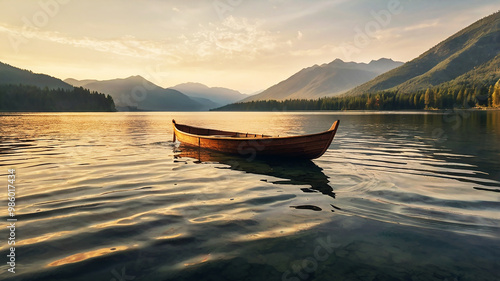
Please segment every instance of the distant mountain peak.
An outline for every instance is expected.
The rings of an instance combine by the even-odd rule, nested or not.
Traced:
[[[317,98],[341,94],[375,77],[380,74],[404,64],[401,62],[396,62],[391,59],[382,58],[369,64],[352,62],[345,62],[338,58],[327,64],[315,65],[310,67],[304,68],[287,79],[275,85],[256,95],[252,96],[242,101],[269,100],[306,99]]]
[[[329,63],[321,65],[324,66],[328,67],[335,66],[344,66],[349,64],[349,62],[346,62],[341,59],[338,58]]]
[[[175,86],[173,87],[189,87],[205,89],[209,89],[212,88],[204,84],[197,82],[184,82],[186,83],[182,83]]]
[[[171,87],[171,88],[179,91],[185,94],[190,97],[195,98],[202,98],[209,99],[218,104],[223,105],[239,101],[249,96],[244,94],[243,94],[238,91],[226,88],[220,87],[209,87],[201,83],[193,82],[187,82]]]
[[[138,81],[142,81],[146,80],[147,82],[147,79],[146,79],[140,75],[135,75],[131,76],[123,79],[126,80]]]
[[[383,62],[393,62],[395,61],[390,58],[381,58],[377,60],[371,60],[369,64]]]

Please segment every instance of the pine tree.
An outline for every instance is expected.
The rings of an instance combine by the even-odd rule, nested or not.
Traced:
[[[428,88],[425,93],[424,97],[425,101],[425,109],[428,109],[431,101],[431,92],[429,88]]]
[[[500,105],[500,78],[495,85],[494,90],[492,96],[492,106],[495,107],[499,107]]]
[[[425,95],[422,93],[420,93],[419,104],[420,108],[421,106],[422,108],[425,103]]]
[[[467,108],[468,98],[468,90],[466,89],[463,94],[462,103],[462,108]]]
[[[464,95],[463,90],[460,90],[457,96],[456,101],[457,104],[463,104],[463,99]]]

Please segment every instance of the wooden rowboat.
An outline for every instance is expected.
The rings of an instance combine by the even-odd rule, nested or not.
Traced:
[[[329,130],[320,133],[296,136],[278,137],[274,137],[266,135],[242,133],[201,128],[185,125],[178,124],[172,119],[174,134],[174,142],[176,139],[183,144],[232,154],[247,155],[253,159],[255,156],[290,158],[314,159],[323,155],[330,145],[337,131],[340,120],[335,121]]]

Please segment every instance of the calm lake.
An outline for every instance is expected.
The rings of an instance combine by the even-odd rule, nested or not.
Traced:
[[[499,280],[500,270],[500,111],[451,112],[284,112],[250,113],[207,112],[101,113],[0,113],[0,180],[3,191],[2,221],[7,225],[7,169],[16,168],[16,274],[8,272],[8,229],[4,226],[1,231],[0,279],[33,280],[303,280]],[[253,159],[251,154],[238,157],[186,148],[172,143],[172,118],[179,123],[212,128],[283,136],[325,131],[339,118],[341,123],[334,141],[325,155],[316,160],[295,162]]]

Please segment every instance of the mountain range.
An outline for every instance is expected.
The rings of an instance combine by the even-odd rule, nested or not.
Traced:
[[[206,110],[230,103],[263,100],[314,99],[345,94],[346,97],[389,90],[401,94],[410,94],[430,88],[453,89],[468,87],[481,90],[495,84],[500,78],[500,11],[473,23],[416,58],[406,63],[399,62],[384,58],[366,63],[345,62],[337,59],[327,64],[317,65],[303,69],[286,79],[256,95],[249,96],[227,88],[211,87],[197,83],[186,83],[167,88],[163,88],[139,76],[101,81],[68,79],[64,81],[45,74],[38,74],[0,62],[0,85],[32,85],[42,88],[72,90],[73,86],[80,87],[111,95],[119,110],[186,110],[193,111]]]
[[[179,91],[188,96],[192,98],[201,98],[208,99],[212,101],[220,106],[239,101],[249,97],[249,95],[243,94],[238,91],[226,88],[220,87],[209,87],[203,84],[190,82],[181,84],[169,88]]]
[[[209,87],[200,83],[186,83],[167,88],[160,87],[140,76],[133,76],[123,79],[116,79],[100,81],[96,80],[78,80],[71,78],[64,80],[66,82],[77,87],[83,87],[92,90],[110,94],[113,98],[118,109],[123,110],[133,109],[158,111],[163,110],[169,111],[176,110],[196,110],[194,111],[206,110],[217,107],[241,100],[247,96],[237,91],[220,87]]]
[[[500,12],[495,13],[476,22],[450,37],[416,58],[399,67],[385,73],[368,82],[363,84],[348,92],[347,95],[355,95],[386,90],[395,90],[405,93],[409,93],[433,87],[450,87],[464,85],[493,85],[500,77]]]
[[[92,80],[86,80],[66,79],[65,81],[74,85],[83,87],[91,90],[105,93],[111,95],[118,110],[135,110],[158,111],[195,111],[206,110],[217,105],[207,101],[204,103],[190,98],[177,90],[171,89],[165,89],[151,82],[140,76],[132,76],[127,78],[106,80],[102,81]]]
[[[311,99],[314,99],[341,94],[359,85],[372,79],[381,74],[404,64],[402,62],[398,62],[391,59],[382,58],[378,60],[373,60],[369,63],[363,63],[347,62],[337,59],[327,64],[319,65],[315,65],[301,70],[287,79],[265,90],[259,94],[245,98],[242,102],[261,100]]]
[[[26,85],[35,86],[41,88],[71,90],[75,87],[82,87],[94,91],[110,95],[113,99],[118,110],[174,111],[204,111],[213,108],[225,105],[248,96],[230,89],[218,87],[211,88],[199,83],[187,83],[178,85],[167,89],[160,87],[140,76],[133,76],[122,79],[116,79],[101,81],[92,79],[80,80],[69,78],[63,81],[57,78],[44,74],[37,74],[29,70],[25,70],[0,62],[0,85]],[[176,88],[185,90],[189,95],[179,92]]]

